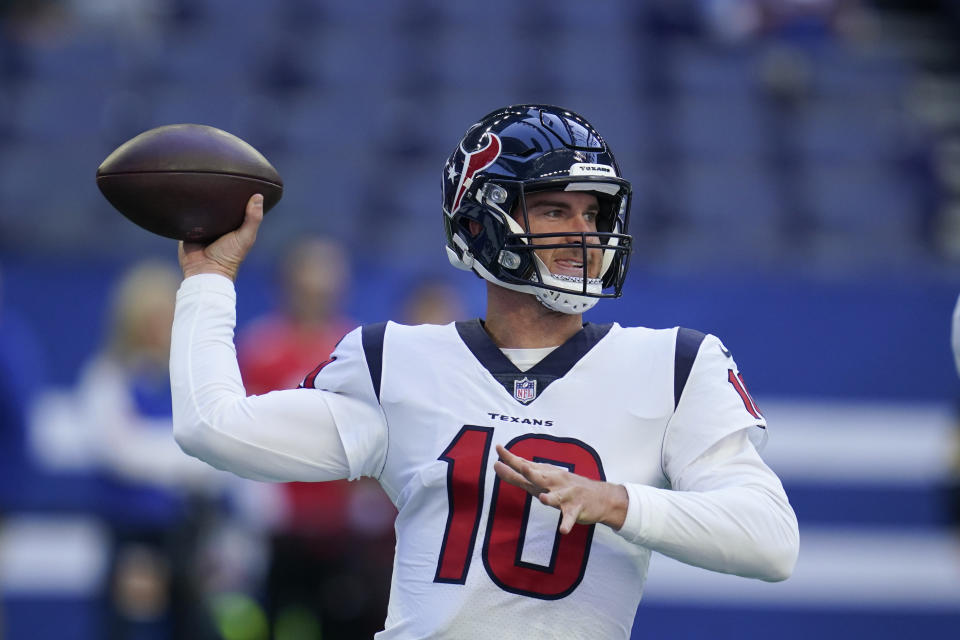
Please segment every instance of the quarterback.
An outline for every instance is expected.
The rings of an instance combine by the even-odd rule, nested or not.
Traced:
[[[798,553],[798,523],[779,480],[757,453],[766,435],[766,421],[745,386],[733,357],[717,337],[682,328],[654,329],[582,322],[582,314],[602,298],[620,296],[632,248],[628,228],[631,192],[606,142],[582,116],[548,105],[516,105],[497,110],[470,127],[443,168],[443,221],[450,262],[487,280],[486,318],[440,326],[364,325],[346,335],[326,361],[308,375],[299,388],[246,398],[233,348],[236,274],[255,239],[262,216],[262,197],[251,198],[243,226],[208,245],[182,244],[179,255],[185,278],[178,294],[171,359],[175,436],[184,451],[238,475],[268,481],[317,481],[374,477],[397,507],[395,560],[388,613],[380,639],[449,638],[629,638],[652,550],[705,569],[774,582],[790,576]]]

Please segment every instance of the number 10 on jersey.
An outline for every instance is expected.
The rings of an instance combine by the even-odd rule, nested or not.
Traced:
[[[493,582],[506,591],[543,599],[559,599],[568,595],[580,584],[586,569],[595,525],[577,525],[565,536],[555,530],[550,563],[545,565],[522,561],[523,545],[530,515],[532,496],[524,490],[504,482],[495,476],[482,550],[482,558],[486,571]],[[484,506],[485,483],[494,428],[465,425],[438,458],[448,464],[447,485],[449,512],[434,581],[442,583],[465,584],[469,571]],[[511,452],[532,461],[553,464],[591,479],[606,480],[599,457],[592,447],[576,439],[554,437],[542,434],[525,434],[514,439],[504,447]]]

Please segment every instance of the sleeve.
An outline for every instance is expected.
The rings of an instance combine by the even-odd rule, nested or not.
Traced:
[[[716,443],[731,434],[746,429],[749,437],[760,450],[765,443],[767,423],[750,394],[731,354],[716,336],[706,335],[699,347],[686,383],[678,399],[675,411],[669,422],[663,441],[661,454],[664,473],[671,481],[689,464]]]
[[[799,538],[797,519],[779,479],[760,457],[758,447],[766,443],[766,421],[749,392],[730,353],[716,337],[708,334],[701,342],[664,437],[661,454],[664,472],[670,483],[669,490],[631,483],[626,485],[629,500],[626,520],[618,533],[626,539],[692,565],[716,571],[772,581],[783,580],[791,574],[798,554]]]
[[[232,281],[219,275],[205,274],[185,279],[178,292],[172,339],[170,368],[175,439],[184,451],[217,467],[251,479],[274,481],[320,481],[359,476],[353,470],[372,467],[362,461],[362,454],[354,452],[352,462],[339,435],[343,426],[335,421],[339,415],[360,424],[375,423],[373,430],[385,434],[382,412],[358,398],[346,394],[310,389],[275,391],[259,396],[246,397],[239,370],[233,338],[235,323],[235,293]]]
[[[771,581],[783,580],[791,575],[798,555],[799,535],[797,519],[778,478],[762,460],[745,428],[724,437],[687,466],[673,481],[673,490],[635,484],[626,484],[629,502],[625,522],[618,532],[624,538],[685,563],[715,571]]]
[[[351,398],[351,402],[330,403],[329,407],[348,458],[352,477],[365,476],[378,477],[385,463],[387,436],[386,420],[379,401],[379,392],[383,342],[386,324],[375,324],[355,329],[341,339],[330,358],[307,376],[301,386],[322,390],[339,398]]]

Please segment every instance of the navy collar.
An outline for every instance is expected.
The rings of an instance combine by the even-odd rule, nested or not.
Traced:
[[[455,326],[461,339],[475,357],[506,390],[510,394],[521,404],[528,404],[536,399],[550,383],[562,377],[609,332],[613,324],[602,324],[584,323],[582,329],[526,372],[520,371],[503,353],[486,332],[480,319],[474,319],[469,321],[457,322]]]

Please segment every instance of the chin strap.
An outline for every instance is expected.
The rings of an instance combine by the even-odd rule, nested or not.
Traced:
[[[536,287],[534,293],[538,300],[549,309],[568,314],[580,314],[592,308],[598,301],[598,296],[602,291],[602,278],[588,278],[586,290],[595,295],[589,296],[575,292],[583,290],[583,279],[569,276],[559,276],[551,273],[539,257],[534,255],[537,270],[545,284],[567,290],[561,291]]]
[[[542,289],[538,289],[534,294],[539,301],[546,307],[551,310],[567,314],[581,314],[590,309],[597,303],[598,298],[563,292]]]

